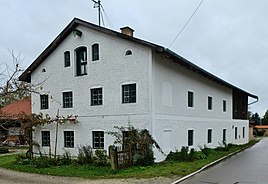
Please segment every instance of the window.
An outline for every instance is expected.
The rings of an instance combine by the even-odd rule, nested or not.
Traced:
[[[127,85],[122,85],[122,103],[136,103],[136,84],[129,84]]]
[[[207,137],[208,135],[207,139],[207,143],[211,143],[212,141],[212,129],[208,129],[208,132]]]
[[[48,95],[40,95],[40,108],[43,109],[48,109]]]
[[[94,88],[96,89],[91,89],[91,105],[94,106],[98,105],[102,105],[102,101],[103,97],[102,96],[102,88]]]
[[[226,112],[226,100],[223,100],[223,112]]]
[[[226,129],[223,129],[223,137],[222,141],[225,142],[226,142]]]
[[[238,137],[237,127],[235,127],[235,139],[239,138]]]
[[[65,67],[69,67],[70,65],[70,51],[65,51],[64,54],[64,65]]]
[[[92,61],[100,60],[99,59],[99,44],[93,44],[92,47]]]
[[[85,47],[81,47],[77,49],[76,50],[76,74],[77,76],[86,75],[87,73],[86,66],[87,68],[87,48]]]
[[[209,96],[208,99],[208,110],[212,110],[212,97]]]
[[[73,96],[72,92],[63,92],[63,108],[72,108],[73,106]]]
[[[192,146],[193,145],[194,131],[195,130],[188,130],[188,146]]]
[[[242,137],[245,138],[245,127],[243,127],[242,132]]]
[[[93,131],[93,148],[96,149],[104,149],[104,132],[102,131]]]
[[[194,105],[194,93],[190,91],[188,91],[188,107],[193,107]]]
[[[64,147],[70,148],[74,148],[74,131],[64,131]]]
[[[132,55],[132,51],[131,50],[127,50],[125,53],[125,56]]]
[[[49,148],[50,144],[50,131],[43,131],[41,132],[42,138],[42,146],[48,146]]]

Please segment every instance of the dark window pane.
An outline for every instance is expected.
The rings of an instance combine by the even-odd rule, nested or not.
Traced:
[[[123,85],[122,88],[122,102],[125,103],[135,103],[136,101],[136,84],[130,84],[126,85]]]
[[[92,61],[100,60],[99,59],[99,44],[96,44],[92,45]]]
[[[48,109],[48,95],[40,95],[40,108],[43,109]]]
[[[208,97],[208,110],[212,110],[212,97]]]
[[[94,131],[92,132],[93,138],[93,148],[96,149],[104,149],[104,132],[102,131]]]
[[[102,88],[98,88],[94,89],[91,89],[91,105],[93,106],[98,105],[102,105],[102,100],[103,102],[102,96],[103,98],[102,92]]]
[[[188,107],[193,107],[194,105],[194,93],[189,91],[188,92]]]
[[[42,138],[42,146],[50,146],[50,131],[43,131],[41,132]]]
[[[193,144],[193,138],[194,134],[193,136],[194,131],[192,130],[188,130],[188,146],[192,146]]]
[[[72,108],[73,106],[73,97],[72,92],[63,92],[63,108]]]
[[[65,52],[64,53],[64,66],[66,67],[70,66],[70,53],[71,52],[67,51]]]
[[[210,143],[212,142],[212,129],[208,129],[208,135],[207,139],[208,137],[207,142]]]
[[[64,147],[74,148],[74,132],[72,131],[64,131]]]
[[[77,76],[84,75],[88,74],[87,73],[86,66],[87,68],[87,51],[86,47],[81,47],[77,49],[76,50],[76,72]]]

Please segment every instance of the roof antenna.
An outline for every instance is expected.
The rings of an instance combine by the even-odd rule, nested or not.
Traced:
[[[101,26],[101,1],[100,0],[96,1],[97,0],[92,0],[94,3],[94,8],[98,8],[98,14],[99,26]]]

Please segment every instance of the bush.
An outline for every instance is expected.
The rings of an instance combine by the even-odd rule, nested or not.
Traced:
[[[197,160],[202,160],[207,158],[207,155],[205,154],[201,151],[198,151],[194,153],[194,159]]]
[[[78,157],[77,159],[77,163],[81,165],[86,164],[92,164],[94,161],[93,153],[92,148],[91,146],[85,145],[86,146],[78,147],[79,151]]]
[[[207,147],[208,146],[203,146],[205,147],[200,150],[207,156],[209,156],[213,150],[212,149]]]
[[[105,150],[97,150],[95,151],[96,159],[94,162],[96,163],[96,165],[100,166],[104,166],[108,164],[108,160],[107,151]]]
[[[9,153],[9,152],[8,148],[2,147],[0,147],[0,154]]]
[[[189,148],[184,146],[181,149],[181,150],[179,153],[176,149],[176,152],[171,152],[167,155],[166,160],[167,161],[182,161],[180,162],[187,161],[193,161],[195,158],[195,150],[192,148],[189,152]]]
[[[147,166],[152,165],[154,164],[154,160],[155,160],[154,154],[152,150],[148,150],[147,153],[142,155],[138,153],[134,154],[133,159],[133,164],[136,166]]]

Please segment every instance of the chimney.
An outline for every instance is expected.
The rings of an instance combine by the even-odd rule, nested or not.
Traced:
[[[129,36],[133,37],[134,30],[131,28],[127,26],[125,27],[119,28],[121,29],[121,33]]]

